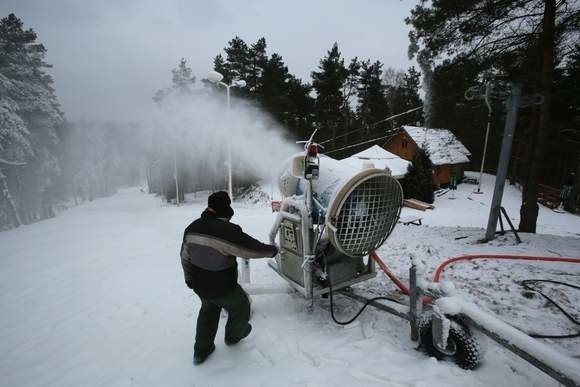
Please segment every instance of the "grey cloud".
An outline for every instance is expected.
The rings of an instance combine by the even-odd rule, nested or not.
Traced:
[[[124,1],[22,0],[4,0],[0,5],[0,15],[5,16],[12,11],[22,18],[26,26],[35,29],[48,50],[47,61],[55,66],[52,70],[58,97],[68,118],[96,120],[139,120],[142,114],[153,107],[151,97],[156,90],[170,84],[170,71],[181,57],[185,57],[198,77],[203,77],[211,67],[213,57],[237,34],[250,44],[263,35],[268,41],[268,53],[277,52],[283,57],[291,72],[306,81],[334,41],[338,42],[343,55],[347,60],[355,56],[380,60],[388,66],[404,68],[410,65],[406,55],[408,29],[403,20],[416,1],[378,0],[356,1],[313,1],[301,0],[280,2],[263,0],[245,1],[195,1],[175,0],[171,1],[135,0]]]

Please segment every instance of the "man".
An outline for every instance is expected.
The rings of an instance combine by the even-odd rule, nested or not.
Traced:
[[[215,349],[214,340],[217,332],[221,309],[225,309],[229,315],[225,329],[225,343],[232,346],[250,334],[252,327],[248,322],[250,315],[250,305],[247,295],[237,282],[237,268],[236,257],[251,258],[274,257],[279,250],[274,246],[261,243],[243,232],[240,226],[229,222],[234,214],[228,194],[224,190],[208,196],[208,206],[201,216],[185,229],[181,251],[181,261],[187,286],[199,296],[202,304],[198,315],[194,351],[194,364],[198,365],[204,362]]]

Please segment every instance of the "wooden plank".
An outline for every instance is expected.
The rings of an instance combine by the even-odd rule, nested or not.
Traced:
[[[406,217],[400,218],[398,222],[403,224],[404,225],[409,225],[411,224],[419,226],[422,225],[422,219],[421,217],[417,217],[409,216],[411,217]]]
[[[428,209],[433,209],[434,207],[433,205],[416,199],[404,199],[404,201],[403,202],[405,206],[423,211],[427,210]]]

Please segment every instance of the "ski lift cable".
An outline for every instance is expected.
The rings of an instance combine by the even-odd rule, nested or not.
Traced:
[[[326,152],[325,153],[325,154],[329,154],[343,150],[355,147],[369,143],[370,143],[384,139],[390,138],[390,137],[394,136],[394,133],[390,133],[390,134],[369,140],[368,140],[354,144],[344,147]]]
[[[387,117],[371,124],[370,127],[373,127],[381,123],[386,122],[411,113],[423,108],[423,105],[413,108],[401,113]],[[363,127],[346,133],[331,139],[326,140],[320,143],[321,145],[340,138],[344,137],[353,133],[361,131],[367,129],[367,127]]]
[[[324,141],[319,143],[321,145],[349,135],[363,130],[366,130],[375,126],[378,124],[392,120],[411,113],[421,109],[426,105],[423,104],[413,108],[401,113],[396,114],[392,116],[387,117],[371,124],[367,127],[360,128],[350,131],[338,136]],[[437,103],[451,99],[464,94],[464,92],[456,92],[446,97],[442,98],[435,99],[430,102],[432,104]]]

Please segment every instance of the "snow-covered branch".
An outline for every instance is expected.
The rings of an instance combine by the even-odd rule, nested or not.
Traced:
[[[28,164],[24,162],[8,161],[1,158],[0,159],[0,164],[3,164],[11,166],[24,166]]]

